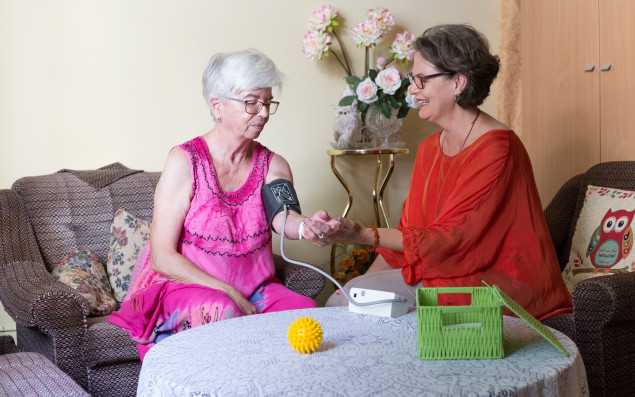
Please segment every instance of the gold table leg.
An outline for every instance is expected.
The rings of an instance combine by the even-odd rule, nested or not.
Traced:
[[[387,228],[390,228],[391,226],[383,200],[383,194],[389,180],[393,172],[395,163],[394,158],[394,154],[390,154],[390,165],[388,170],[385,175],[379,188],[379,194],[378,198],[379,208],[383,216],[384,221]],[[377,227],[380,227],[379,223]]]
[[[382,155],[378,153],[377,157],[377,161],[375,177],[373,189],[373,202],[375,214],[376,226],[378,227],[382,227],[381,218],[386,227],[390,228],[391,226],[383,200],[383,194],[385,189],[394,169],[394,154],[390,154],[390,164],[388,169],[382,180],[381,184],[379,184],[379,177],[383,170],[384,166],[384,161]]]
[[[352,205],[353,199],[352,191],[344,179],[335,166],[335,156],[331,156],[331,167],[333,172],[339,181],[343,186],[347,193],[347,203],[343,213],[342,217],[346,217]],[[335,274],[335,258],[336,244],[332,244],[331,247],[330,261],[331,275]]]
[[[382,164],[382,158],[381,154],[376,154],[376,169],[374,181],[372,194],[373,198],[373,205],[375,216],[375,224],[377,227],[381,227],[381,223],[380,218],[378,202],[379,202],[378,191],[379,176],[381,172]]]

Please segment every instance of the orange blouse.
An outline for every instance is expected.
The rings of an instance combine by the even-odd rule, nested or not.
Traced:
[[[496,285],[540,321],[554,314],[573,311],[571,297],[562,279],[555,251],[546,225],[529,158],[520,140],[512,130],[491,130],[454,157],[446,156],[440,149],[440,132],[423,141],[418,149],[409,192],[403,207],[399,228],[403,235],[404,253],[383,249],[377,250],[393,268],[402,268],[402,276],[409,285],[421,282],[426,287],[484,286],[483,281],[490,285]],[[446,304],[468,304],[458,296]]]

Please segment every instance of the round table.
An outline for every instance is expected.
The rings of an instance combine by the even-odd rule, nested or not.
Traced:
[[[588,388],[584,366],[575,344],[561,332],[553,332],[569,354],[568,358],[519,318],[504,317],[504,358],[483,360],[419,360],[417,351],[415,311],[394,319],[351,313],[344,307],[332,307],[281,312],[234,318],[184,331],[162,341],[148,352],[142,365],[137,396],[413,396],[588,396]],[[321,324],[324,334],[322,346],[313,354],[299,354],[288,345],[287,332],[290,325],[298,317],[312,317]]]

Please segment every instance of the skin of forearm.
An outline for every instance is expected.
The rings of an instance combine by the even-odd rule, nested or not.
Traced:
[[[151,254],[151,266],[154,271],[164,276],[170,281],[183,284],[197,284],[216,289],[228,293],[231,288],[230,285],[206,273],[190,261],[177,252],[159,252],[161,253]]]
[[[298,240],[299,236],[298,232],[300,224],[306,217],[294,211],[289,210],[287,216],[285,232],[285,238],[293,240]],[[280,211],[274,218],[272,224],[275,231],[277,232],[281,231],[283,221],[284,213]]]
[[[379,238],[379,247],[394,250],[392,251],[403,252],[403,235],[397,228],[378,228]],[[363,228],[361,234],[362,241],[360,243],[372,247],[375,239],[374,231],[370,228]]]

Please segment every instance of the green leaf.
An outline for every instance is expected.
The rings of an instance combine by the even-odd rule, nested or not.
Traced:
[[[397,116],[398,118],[402,118],[406,117],[410,109],[407,105],[405,107],[402,105],[399,110]]]
[[[362,80],[358,77],[356,76],[350,76],[346,77],[346,82],[350,85],[354,92],[357,88],[357,87],[361,81]]]
[[[347,97],[343,97],[339,102],[339,106],[345,106],[352,105],[356,97],[354,96],[345,96]]]
[[[374,82],[378,74],[377,70],[373,69],[369,69],[369,76],[373,82]]]
[[[380,106],[382,112],[385,117],[390,118],[391,116],[391,112],[392,110],[390,106],[387,102],[382,102]]]
[[[369,107],[369,104],[365,103],[360,101],[358,105],[358,107],[359,111],[365,114],[367,111]]]
[[[388,96],[388,99],[390,103],[393,108],[398,109],[400,106],[399,102],[392,96]]]

